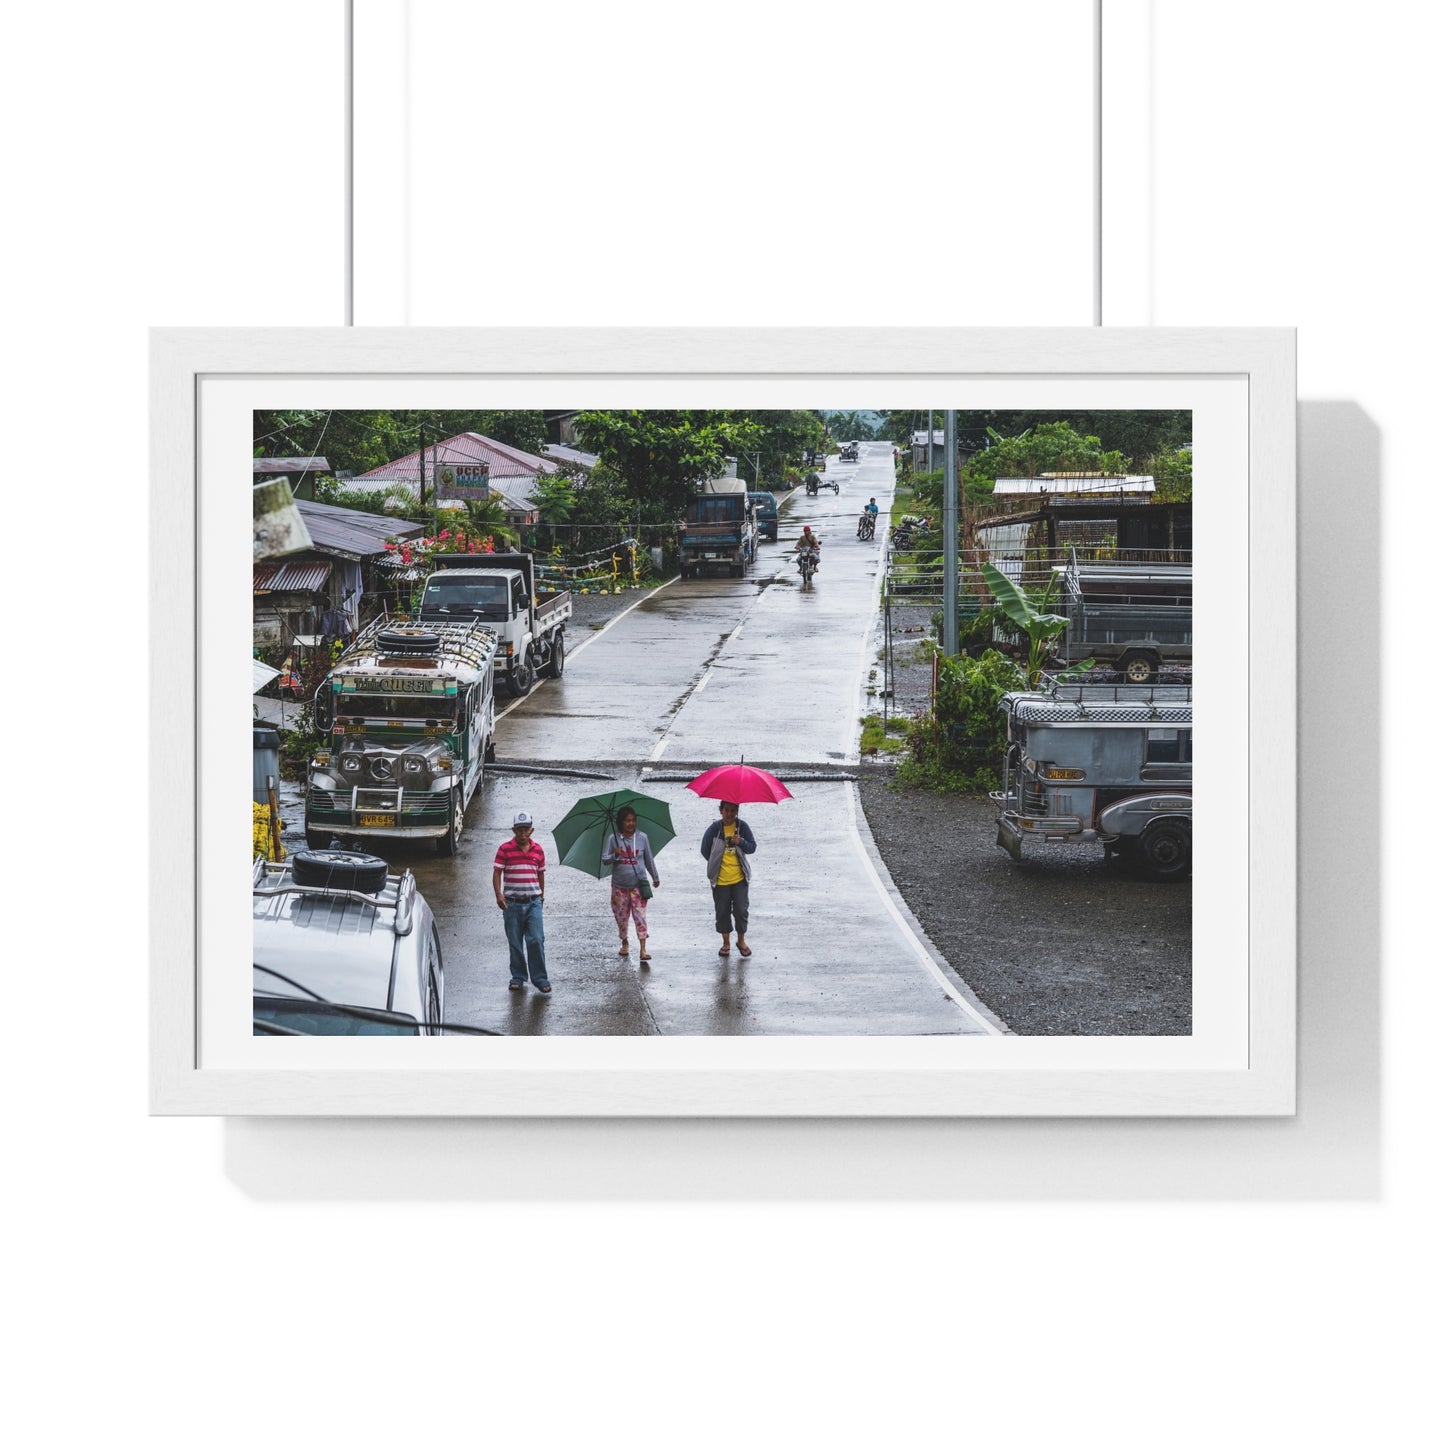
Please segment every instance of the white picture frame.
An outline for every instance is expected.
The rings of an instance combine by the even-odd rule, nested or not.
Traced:
[[[1272,1115],[1294,1113],[1296,1066],[1296,514],[1294,332],[1276,329],[506,329],[329,329],[159,330],[152,333],[151,1107],[156,1114],[587,1116],[980,1116]],[[552,1040],[517,1040],[496,1067],[471,1051],[462,1067],[208,1068],[200,1024],[207,965],[202,894],[231,885],[201,852],[203,748],[197,724],[201,621],[215,587],[203,540],[205,448],[216,396],[243,394],[248,386],[324,383],[337,391],[379,382],[526,386],[534,406],[570,402],[593,384],[775,387],[814,380],[819,395],[863,381],[876,392],[923,385],[937,398],[982,383],[1099,395],[1153,378],[1165,378],[1177,393],[1226,382],[1241,399],[1239,456],[1248,458],[1232,555],[1202,559],[1218,586],[1245,589],[1239,624],[1244,651],[1232,653],[1226,709],[1244,743],[1233,758],[1243,802],[1231,884],[1217,884],[1206,857],[1196,857],[1196,915],[1241,917],[1248,959],[1201,957],[1197,931],[1194,970],[1227,966],[1240,976],[1238,1048],[1203,1067],[1096,1063],[1087,1051],[1032,1047],[1078,1041],[989,1040],[996,1052],[966,1060],[931,1047],[904,1058],[844,1049],[821,1053],[785,1039],[729,1056],[730,1040],[670,1041],[667,1053],[572,1057]]]

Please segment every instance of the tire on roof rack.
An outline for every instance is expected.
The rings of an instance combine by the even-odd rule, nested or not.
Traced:
[[[374,894],[380,891],[386,883],[388,866],[385,860],[360,852],[336,849],[300,850],[292,856],[292,878],[297,885]]]
[[[440,645],[440,638],[434,631],[418,628],[393,628],[379,632],[376,641],[379,648],[388,652],[405,655],[414,654],[418,655],[435,653]]]

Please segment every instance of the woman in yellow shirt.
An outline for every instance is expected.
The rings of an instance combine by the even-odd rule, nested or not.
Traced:
[[[700,850],[707,863],[707,875],[713,891],[716,928],[722,939],[719,957],[730,956],[730,934],[736,929],[739,954],[750,957],[752,952],[746,941],[751,870],[750,857],[756,850],[756,841],[748,824],[739,818],[737,803],[725,801],[720,804],[720,819],[710,825],[703,836]]]

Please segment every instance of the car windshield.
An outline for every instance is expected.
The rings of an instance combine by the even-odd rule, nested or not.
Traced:
[[[504,621],[508,619],[508,580],[505,576],[489,577],[450,577],[440,573],[429,580],[423,596],[422,607],[423,613],[481,617],[485,619]]]
[[[343,1009],[324,1001],[257,994],[253,996],[253,1033],[258,1036],[276,1034],[299,1034],[312,1036],[417,1035],[420,1031],[417,1019],[405,1014],[381,1010]]]
[[[456,696],[395,693],[378,694],[348,692],[336,695],[334,707],[338,718],[362,717],[371,719],[440,721],[449,722],[455,718],[457,703]]]

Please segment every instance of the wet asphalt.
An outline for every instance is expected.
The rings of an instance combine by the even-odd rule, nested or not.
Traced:
[[[410,866],[437,916],[446,967],[447,1019],[521,1035],[904,1035],[993,1033],[1000,1026],[909,922],[906,907],[874,863],[855,787],[844,779],[855,755],[864,679],[874,646],[883,537],[867,545],[856,540],[856,518],[871,494],[887,516],[892,487],[891,446],[874,443],[856,464],[829,461],[841,495],[796,493],[783,505],[778,542],[764,544],[747,578],[678,581],[657,589],[596,634],[574,636],[563,678],[540,685],[524,700],[499,699],[497,763],[470,808],[461,853],[451,860],[403,840],[375,845],[395,866]],[[578,796],[632,786],[669,802],[678,836],[657,857],[662,883],[649,907],[651,966],[619,957],[606,882],[558,865],[551,829]],[[742,809],[757,837],[748,941],[754,954],[721,958],[699,843],[718,806],[687,791],[684,782],[707,767],[743,758],[791,779],[792,800]],[[518,809],[532,813],[550,865],[545,920],[551,995],[508,993],[507,951],[491,885],[492,860]],[[823,567],[805,590],[788,555],[805,521],[823,536]]]

